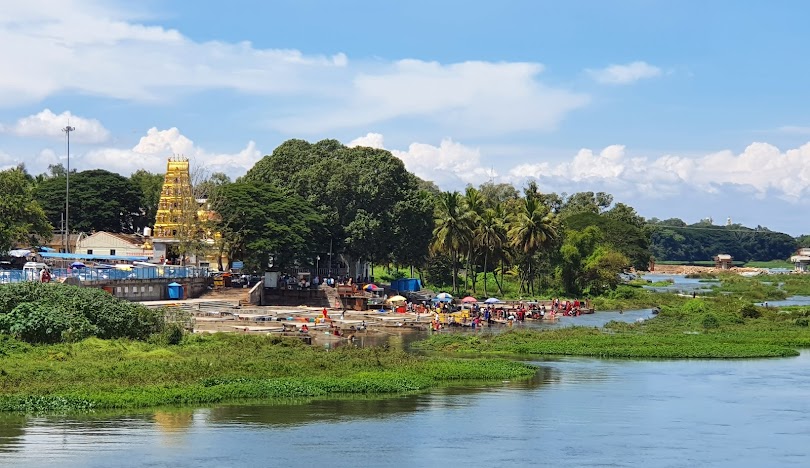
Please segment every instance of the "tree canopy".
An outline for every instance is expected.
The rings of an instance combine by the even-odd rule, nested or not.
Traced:
[[[5,254],[16,243],[28,242],[32,244],[35,242],[34,237],[50,238],[52,229],[40,204],[35,200],[33,185],[31,179],[21,167],[0,171],[0,254]]]
[[[97,169],[70,174],[70,219],[69,227],[74,231],[104,231],[128,233],[135,232],[139,227],[144,225],[142,219],[144,215],[141,209],[142,192],[129,178],[104,170]],[[60,226],[65,204],[66,180],[64,174],[41,181],[36,188],[36,199],[41,204],[50,223],[55,226]]]
[[[296,261],[308,261],[309,254],[313,251],[315,239],[324,233],[323,219],[306,200],[296,194],[286,193],[271,184],[259,182],[239,182],[219,186],[218,195],[212,203],[212,207],[219,215],[218,228],[225,239],[230,243],[231,258],[243,258],[248,269],[263,271],[272,257],[274,266],[287,266]]]
[[[389,261],[412,262],[427,255],[429,236],[422,231],[431,227],[432,207],[426,200],[426,190],[420,190],[420,180],[405,169],[403,162],[386,150],[363,147],[348,148],[335,140],[324,140],[314,143],[298,140],[288,140],[262,159],[241,179],[245,182],[271,184],[303,198],[325,219],[328,232],[320,241],[320,252],[325,252],[331,238],[335,252],[343,252],[353,257],[374,261]]]

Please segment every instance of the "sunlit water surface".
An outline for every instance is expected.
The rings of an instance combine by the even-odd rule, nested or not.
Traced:
[[[650,361],[573,358],[536,362],[540,367],[536,378],[528,382],[511,382],[380,399],[322,400],[274,404],[242,404],[200,408],[166,409],[120,414],[93,414],[78,416],[0,416],[0,466],[105,467],[109,466],[196,467],[263,466],[614,466],[735,467],[810,466],[810,352],[793,359],[706,361]]]

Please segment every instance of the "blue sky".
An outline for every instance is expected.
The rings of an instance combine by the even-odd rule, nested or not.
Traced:
[[[679,217],[691,223],[705,217],[767,227],[796,235],[810,232],[806,216],[810,186],[810,93],[807,89],[810,6],[803,2],[659,1],[422,1],[172,2],[115,2],[66,0],[57,8],[43,0],[4,5],[0,35],[0,169],[24,162],[32,173],[44,172],[49,164],[66,161],[62,127],[72,119],[71,165],[81,170],[99,167],[126,174],[141,168],[162,172],[168,155],[183,154],[205,170],[240,175],[287,138],[337,138],[345,143],[384,147],[402,159],[410,170],[450,191],[489,180],[521,185],[533,177],[547,192],[607,191],[648,217]]]

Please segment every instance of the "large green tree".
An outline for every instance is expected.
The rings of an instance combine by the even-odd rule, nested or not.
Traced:
[[[650,244],[650,236],[642,218],[635,214],[635,210],[623,204],[619,203],[612,209],[600,214],[588,212],[581,212],[565,218],[565,223],[568,228],[575,230],[582,230],[589,226],[597,226],[602,234],[603,242],[608,245],[614,250],[625,255],[636,269],[644,270],[648,267],[651,255]]]
[[[239,182],[219,186],[218,194],[211,207],[219,214],[218,229],[230,243],[231,257],[244,259],[247,268],[256,271],[263,271],[272,257],[274,266],[285,267],[297,262],[306,261],[310,258],[314,248],[315,240],[324,235],[325,231],[323,219],[306,200],[295,194],[287,193],[267,183]]]
[[[420,200],[420,180],[405,169],[404,163],[386,150],[363,147],[348,148],[335,140],[323,140],[313,144],[302,140],[288,140],[252,167],[242,179],[247,182],[265,182],[301,196],[326,220],[328,234],[319,239],[316,253],[324,255],[331,244],[334,251],[353,259],[359,258],[377,262],[393,260],[395,256],[411,259],[426,258],[428,243],[421,240],[414,245],[423,252],[416,252],[409,244],[412,239],[402,235],[410,232],[401,223],[410,223],[417,228],[429,226],[432,214]]]
[[[96,169],[70,174],[70,218],[69,226],[72,231],[105,231],[131,233],[143,225],[141,207],[141,191],[131,180],[120,175],[104,170]],[[60,226],[65,206],[66,181],[64,176],[58,176],[41,181],[36,187],[36,198],[43,207],[50,223],[55,226]]]
[[[0,171],[0,255],[4,254],[16,243],[34,243],[37,236],[43,238],[51,238],[52,228],[47,219],[44,211],[35,199],[33,186],[30,179],[22,167]]]

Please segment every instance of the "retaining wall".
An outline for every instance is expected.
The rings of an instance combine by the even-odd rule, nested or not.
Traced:
[[[161,278],[159,279],[138,279],[97,281],[81,284],[86,287],[95,287],[103,289],[115,297],[131,301],[145,301],[168,300],[168,284],[174,282],[182,284],[185,298],[197,298],[207,290],[207,278]]]

